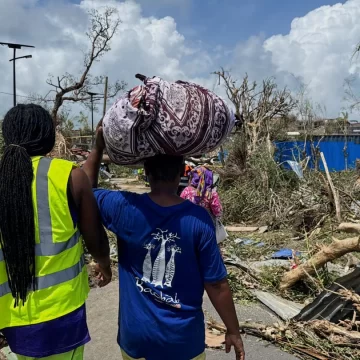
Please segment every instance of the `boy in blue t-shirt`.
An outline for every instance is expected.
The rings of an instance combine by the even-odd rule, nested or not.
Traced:
[[[244,360],[245,356],[237,318],[231,292],[228,284],[226,269],[223,263],[216,240],[214,225],[206,210],[177,196],[177,190],[180,178],[184,171],[184,162],[182,157],[160,155],[147,159],[144,167],[150,183],[151,193],[142,195],[126,192],[94,189],[104,226],[117,235],[119,256],[119,322],[118,341],[124,359],[169,360],[205,360],[205,338],[204,317],[202,309],[203,294],[205,290],[227,328],[226,341],[226,353],[234,346],[237,360]],[[100,128],[97,135],[96,144],[84,167],[94,188],[97,188],[97,176],[105,145]]]

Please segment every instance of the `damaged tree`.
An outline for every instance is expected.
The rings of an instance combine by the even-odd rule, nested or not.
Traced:
[[[343,256],[349,253],[354,252],[360,252],[360,241],[359,237],[354,237],[356,238],[351,238],[340,240],[333,238],[333,241],[330,245],[326,246],[320,251],[313,256],[307,261],[303,264],[292,270],[284,275],[280,284],[280,290],[284,291],[291,287],[299,281],[307,277],[307,276],[316,274],[317,269],[321,268],[327,263]]]
[[[90,71],[95,62],[100,60],[102,56],[111,50],[110,43],[116,33],[121,22],[116,9],[107,7],[103,12],[94,9],[89,12],[90,24],[88,32],[86,34],[90,42],[90,50],[84,56],[84,68],[80,77],[75,76],[67,73],[60,77],[58,76],[55,81],[53,76],[46,82],[56,90],[50,90],[43,100],[43,102],[53,102],[54,104],[50,112],[54,121],[57,122],[57,118],[60,107],[67,101],[85,103],[91,99],[87,92],[91,91],[91,88],[104,83],[105,76],[99,76],[95,77],[91,76]],[[126,84],[117,80],[114,84],[108,86],[108,99],[117,95],[119,91],[123,90]],[[54,99],[48,99],[46,98],[54,92],[56,93]],[[101,94],[98,98],[104,98]]]
[[[261,143],[266,142],[270,152],[272,151],[271,136],[271,131],[275,120],[288,116],[295,106],[295,102],[292,97],[290,91],[285,88],[279,91],[273,77],[264,80],[260,86],[255,82],[250,82],[247,73],[240,84],[234,79],[231,74],[223,69],[220,71],[213,73],[219,77],[219,82],[223,79],[225,86],[227,95],[229,99],[235,107],[237,117],[242,120],[242,133],[244,137],[247,151],[249,155],[255,151]]]
[[[327,263],[353,252],[360,252],[360,237],[348,238],[343,240],[339,240],[333,237],[333,242],[329,245],[325,247],[310,258],[307,262],[292,270],[284,275],[280,284],[280,290],[286,290],[291,287],[299,281],[307,277],[307,276],[315,274],[317,270],[322,267]],[[339,225],[338,230],[350,233],[356,233],[360,234],[360,228],[359,224],[347,223],[343,223]]]

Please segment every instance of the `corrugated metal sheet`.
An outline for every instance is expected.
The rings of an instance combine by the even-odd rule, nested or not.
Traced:
[[[360,268],[356,268],[353,272],[338,279],[334,283],[329,289],[324,291],[310,304],[306,306],[294,320],[300,321],[323,320],[327,320],[331,322],[336,323],[347,318],[351,318],[354,312],[354,308],[351,302],[342,299],[337,293],[340,289],[346,289],[354,291],[356,294],[360,294]]]
[[[327,136],[320,141],[321,137],[316,137],[314,143],[315,147],[320,142],[319,148],[321,152],[323,152],[327,162],[330,171],[342,171],[346,169],[345,162],[345,153],[347,156],[348,169],[355,168],[355,163],[357,158],[360,158],[360,136],[348,136],[346,153],[344,152],[345,142],[345,137],[342,135],[334,135],[330,136]],[[311,147],[310,142],[304,143],[304,141],[287,141],[285,142],[275,142],[276,150],[275,157],[278,162],[282,163],[291,160],[298,161],[303,158],[303,152],[305,149],[306,156],[312,156]],[[314,168],[314,162],[312,158],[309,164],[310,168]],[[323,166],[320,160],[320,169],[323,170]]]

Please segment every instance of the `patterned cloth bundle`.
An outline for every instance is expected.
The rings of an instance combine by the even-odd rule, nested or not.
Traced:
[[[173,83],[168,82],[158,77],[148,78],[141,75],[135,76],[143,81],[144,85],[136,87],[116,101],[106,114],[103,120],[103,131],[108,155],[113,162],[120,165],[134,165],[142,163],[146,158],[159,154],[190,156],[200,155],[213,151],[227,138],[235,123],[235,118],[232,112],[221,98],[210,91],[196,84],[180,81]]]

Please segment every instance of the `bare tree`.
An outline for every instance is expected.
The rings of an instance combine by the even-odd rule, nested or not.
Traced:
[[[344,89],[345,93],[344,100],[348,103],[350,112],[351,111],[359,111],[360,109],[360,96],[354,90],[354,88],[356,84],[356,80],[357,80],[355,76],[350,76],[344,80]]]
[[[326,119],[326,108],[318,103],[313,103],[309,96],[308,86],[300,82],[299,90],[296,96],[296,105],[295,112],[301,126],[304,137],[304,144],[302,152],[302,160],[306,159],[308,155],[307,150],[307,143],[310,143],[311,155],[315,169],[319,169],[320,155],[320,145],[323,139],[329,123]],[[316,136],[315,132],[318,135],[322,135],[320,139]],[[322,134],[319,134],[319,129],[322,130]]]
[[[90,42],[90,50],[84,54],[84,69],[79,77],[66,73],[62,76],[55,77],[51,75],[47,82],[53,89],[43,98],[43,102],[54,102],[51,111],[52,118],[57,122],[57,115],[61,106],[67,101],[78,102],[85,104],[89,102],[90,97],[87,93],[91,88],[104,83],[104,76],[98,76],[94,77],[89,73],[95,62],[99,61],[105,54],[111,50],[110,43],[117,31],[121,21],[115,8],[106,7],[103,11],[93,9],[89,11],[90,25],[86,34]],[[108,87],[108,98],[112,98],[125,88],[126,84],[121,81],[117,81]],[[55,92],[54,99],[48,99],[48,97]]]
[[[244,134],[247,146],[247,150],[249,155],[256,150],[259,145],[266,140],[270,152],[271,148],[271,141],[270,136],[272,123],[278,118],[288,116],[295,106],[295,102],[292,97],[290,91],[286,88],[279,91],[273,77],[265,80],[259,85],[255,82],[250,82],[248,75],[246,74],[241,83],[234,79],[229,72],[222,69],[215,73],[219,78],[219,82],[224,81],[227,95],[229,99],[235,107],[236,114],[243,122],[242,130]]]

